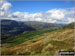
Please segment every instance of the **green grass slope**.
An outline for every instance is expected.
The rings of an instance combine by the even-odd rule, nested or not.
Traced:
[[[68,24],[70,25],[66,25],[68,26],[66,27],[65,28],[54,31],[49,30],[45,30],[37,31],[38,32],[34,31],[36,32],[33,31],[28,33],[24,32],[23,34],[16,37],[17,38],[10,41],[9,41],[9,45],[7,42],[7,44],[3,46],[1,52],[2,50],[2,54],[6,54],[21,55],[34,55],[38,54],[45,55],[53,55],[58,53],[58,51],[74,51],[75,50],[74,45],[74,29],[75,31],[74,27],[73,29],[74,25],[72,27],[72,24]],[[10,45],[11,43],[15,43],[17,45],[10,47],[7,46],[12,46]],[[7,47],[5,47],[6,45]]]
[[[66,28],[70,28],[74,29],[75,22],[71,23],[63,27],[65,29]]]
[[[35,38],[38,36],[41,36],[45,34],[43,33],[46,33],[51,32],[56,30],[54,29],[55,30],[46,29],[44,30],[32,31],[26,31],[19,35],[18,35],[15,37],[14,38],[12,37],[6,40],[6,43],[10,44],[10,42],[13,46],[13,44],[16,45],[24,42]]]

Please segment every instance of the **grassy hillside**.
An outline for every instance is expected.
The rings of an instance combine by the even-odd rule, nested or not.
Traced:
[[[19,44],[32,39],[37,37],[38,36],[43,36],[45,32],[46,33],[51,32],[56,30],[51,30],[53,29],[49,30],[51,29],[46,29],[44,30],[32,31],[26,31],[22,33],[21,34],[14,37],[11,37],[5,40],[5,43],[11,43],[15,45]],[[12,46],[13,46],[13,45],[12,44]]]
[[[74,29],[67,29],[63,30],[61,29],[50,33],[49,32],[47,33],[42,34],[44,35],[35,36],[37,37],[30,40],[24,42],[24,43],[16,45],[16,46],[8,48],[3,47],[2,50],[2,54],[15,54],[20,55],[18,54],[29,55],[40,54],[44,55],[43,54],[45,55],[48,54],[52,55],[50,54],[54,54],[58,53],[59,50],[67,51],[65,50],[71,51],[75,50],[74,47]]]
[[[25,34],[30,34],[33,33],[34,34],[36,32],[37,29],[37,32],[40,32],[38,30],[44,30],[44,29],[57,29],[57,28],[60,28],[61,26],[55,23],[37,22],[37,21],[26,21],[27,22],[15,21],[15,20],[5,20],[5,19],[4,20],[1,20],[1,24],[0,25],[1,25],[1,39],[2,40],[1,43],[6,43],[7,41],[6,40],[10,39],[12,37],[12,38],[24,32],[24,31],[32,31],[31,33],[28,32],[28,33]],[[26,35],[25,37],[29,35]],[[33,32],[33,31],[35,31]],[[36,35],[36,34],[35,34]]]
[[[46,29],[46,30],[31,31],[28,32],[28,31],[21,34],[13,38],[11,38],[5,41],[7,42],[3,44],[2,45],[1,51],[3,51],[0,53],[5,54],[11,54],[16,55],[14,54],[19,55],[37,55],[35,54],[40,55],[38,54],[45,55],[51,55],[56,54],[60,51],[75,51],[74,44],[74,31],[75,29],[72,27],[74,27],[73,23],[72,23],[68,25],[63,28],[55,30]]]
[[[63,27],[63,29],[67,28],[71,28],[74,29],[74,26],[75,22],[74,22],[72,23],[71,23]]]

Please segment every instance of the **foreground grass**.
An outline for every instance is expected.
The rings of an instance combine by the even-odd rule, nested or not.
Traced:
[[[65,30],[62,29],[55,31],[52,31],[52,32],[48,30],[44,31],[40,31],[42,32],[38,31],[36,31],[38,32],[34,31],[28,34],[27,33],[23,33],[21,36],[20,34],[18,38],[18,35],[16,39],[11,41],[11,43],[16,43],[17,44],[19,45],[15,45],[14,47],[7,48],[3,49],[5,48],[2,48],[2,54],[11,54],[16,55],[14,54],[19,55],[35,55],[36,54],[49,55],[47,54],[52,55],[58,53],[59,50],[65,51],[69,50],[67,51],[71,51],[75,50],[74,47],[74,29],[63,29]],[[16,42],[16,41],[20,41],[21,42]],[[27,38],[27,40],[24,39]],[[20,44],[17,43],[22,43]]]

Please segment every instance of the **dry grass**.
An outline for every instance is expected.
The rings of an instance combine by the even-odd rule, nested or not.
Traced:
[[[25,42],[22,44],[20,44],[10,48],[8,48],[10,52],[7,51],[9,55],[10,54],[17,54],[17,55],[21,54],[22,56],[22,54],[27,55],[32,54],[30,55],[39,54],[55,54],[60,50],[65,50],[63,51],[70,50],[74,50],[74,29],[63,29],[65,30],[60,30],[53,32],[49,33],[45,33],[45,34],[41,36],[37,36],[37,38],[35,38],[26,42]],[[4,55],[4,50],[3,53]],[[2,49],[3,49],[3,48],[2,47]],[[6,54],[6,53],[5,52],[5,54]]]

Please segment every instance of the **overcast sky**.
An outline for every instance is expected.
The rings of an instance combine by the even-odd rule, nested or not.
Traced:
[[[3,19],[8,19],[20,21],[39,21],[51,23],[63,23],[67,24],[73,22],[74,22],[75,17],[74,14],[74,1],[10,1],[2,0],[0,3],[0,8],[1,6],[0,11],[0,18]]]

